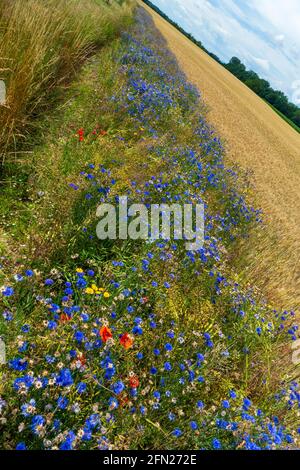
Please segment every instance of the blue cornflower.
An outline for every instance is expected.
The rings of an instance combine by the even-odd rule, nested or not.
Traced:
[[[32,399],[28,402],[30,403],[26,403],[21,406],[21,411],[23,416],[28,417],[33,413],[31,412],[30,414],[29,409],[30,407],[35,409],[36,403],[34,399]]]
[[[198,367],[203,363],[205,358],[203,354],[199,353],[197,353],[197,365]]]
[[[16,449],[16,450],[21,451],[27,450],[26,444],[23,442],[21,442],[17,444]]]
[[[82,382],[80,382],[77,387],[77,392],[80,394],[84,393],[86,391],[87,387],[86,383]]]
[[[47,328],[51,330],[55,330],[57,327],[57,323],[54,321],[49,321],[48,324]]]
[[[15,358],[9,362],[9,367],[15,370],[22,371],[26,370],[28,366],[28,362],[25,360],[21,358]]]
[[[27,270],[26,269],[25,274],[27,277],[31,277],[34,276],[34,272],[31,270]]]
[[[55,357],[50,355],[46,355],[45,358],[46,362],[50,364],[54,363],[56,360],[56,358]]]
[[[230,408],[230,402],[227,400],[223,400],[222,403],[223,408],[227,409]]]
[[[214,449],[218,450],[222,448],[220,441],[218,439],[214,438],[212,442],[212,445]]]
[[[68,296],[73,294],[73,289],[69,287],[65,289],[64,293],[67,297]]]
[[[14,289],[11,287],[4,287],[4,289],[2,291],[2,295],[6,297],[9,297],[13,295],[14,293]]]
[[[13,319],[13,314],[9,311],[4,311],[2,314],[4,319],[8,322],[12,321]]]
[[[67,436],[64,442],[62,442],[62,443],[59,448],[61,449],[59,450],[72,450],[73,448],[73,442],[76,438],[76,436],[74,432],[72,431],[70,431]]]
[[[190,426],[192,430],[196,430],[198,429],[198,425],[195,421],[191,421],[190,424]]]
[[[57,385],[65,387],[69,386],[73,384],[73,380],[71,372],[68,368],[65,368],[61,369],[57,377],[56,376],[56,381]]]
[[[119,404],[118,400],[114,397],[110,397],[109,402],[109,404],[110,408],[114,409],[118,408]]]
[[[80,277],[79,277],[76,283],[76,286],[81,289],[83,289],[87,286],[87,282],[84,278]]]
[[[251,401],[247,398],[246,397],[243,401],[243,408],[245,411],[249,411],[248,410],[251,405]]]
[[[74,335],[74,339],[79,342],[82,342],[84,338],[84,334],[80,331],[76,331]]]
[[[173,436],[178,437],[180,437],[182,434],[182,432],[179,428],[175,428],[173,432],[172,431]]]
[[[115,383],[112,386],[112,390],[118,395],[123,392],[123,391],[125,388],[125,386],[123,382],[121,381],[119,381]]]
[[[167,333],[167,336],[172,339],[174,339],[175,335],[174,331],[173,330],[169,330]]]
[[[58,408],[64,410],[67,406],[69,402],[67,398],[65,397],[60,396],[57,401],[57,404]]]
[[[192,382],[194,381],[195,377],[195,372],[191,370],[189,372],[189,381]]]
[[[138,325],[137,325],[133,327],[132,332],[133,334],[138,335],[142,335],[143,333],[143,329]]]
[[[34,434],[39,434],[39,428],[45,424],[45,418],[41,415],[35,415],[32,419],[30,427]]]
[[[30,344],[26,341],[24,341],[20,347],[19,346],[18,352],[21,353],[26,351],[29,345]]]

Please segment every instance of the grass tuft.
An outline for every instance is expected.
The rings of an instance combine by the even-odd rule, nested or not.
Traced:
[[[58,89],[67,83],[74,75],[77,69],[88,56],[100,46],[111,40],[124,26],[130,18],[131,7],[129,3],[121,3],[113,2],[109,4],[103,1],[89,0],[84,1],[76,0],[27,0],[25,9],[23,0],[0,0],[0,79],[4,80],[7,90],[6,106],[1,106],[0,123],[0,145],[2,162],[8,159],[18,159],[19,141],[30,143],[30,136],[36,123],[35,118],[51,105]]]

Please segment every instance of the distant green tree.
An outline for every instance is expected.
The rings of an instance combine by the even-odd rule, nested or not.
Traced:
[[[256,72],[246,69],[246,66],[236,57],[232,57],[228,64],[224,64],[225,67],[238,78],[242,81],[258,95],[268,102],[289,119],[297,125],[299,125],[299,117],[300,109],[294,104],[289,101],[287,97],[282,91],[273,89],[268,81],[261,78],[259,76]]]
[[[270,85],[268,81],[261,79],[257,76],[257,78],[247,79],[245,82],[245,84],[261,97],[265,98],[268,93],[270,89]]]
[[[292,119],[295,124],[299,127],[300,127],[300,111],[298,108],[298,111],[294,114],[293,119]]]
[[[241,80],[244,81],[245,81],[246,77],[246,68],[244,64],[236,57],[232,57],[230,61],[226,66],[228,70]]]

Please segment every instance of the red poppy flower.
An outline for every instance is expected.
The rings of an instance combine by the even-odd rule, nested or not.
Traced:
[[[133,346],[133,340],[131,336],[127,333],[124,333],[120,338],[120,343],[126,350]]]
[[[102,340],[102,341],[106,342],[111,338],[113,337],[111,330],[106,326],[102,326],[100,330],[100,336]]]
[[[65,323],[71,320],[71,316],[70,316],[66,314],[61,314],[60,317],[60,321],[61,323]]]
[[[80,143],[81,142],[84,140],[84,129],[82,128],[80,128],[77,133],[78,133]]]
[[[130,377],[129,384],[131,388],[137,388],[139,385],[139,380],[138,376],[135,375],[135,376]]]

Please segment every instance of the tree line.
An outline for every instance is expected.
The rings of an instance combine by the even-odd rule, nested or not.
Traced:
[[[212,53],[205,48],[201,41],[195,39],[193,35],[187,32],[179,25],[170,18],[149,0],[142,0],[161,16],[165,19],[195,44],[208,54],[215,60],[222,65],[245,84],[259,96],[270,104],[297,126],[300,127],[300,108],[289,100],[287,96],[282,91],[273,89],[268,81],[262,78],[255,72],[251,70],[247,70],[246,66],[242,63],[240,59],[236,57],[232,57],[229,63],[225,63],[220,60],[218,56]]]

